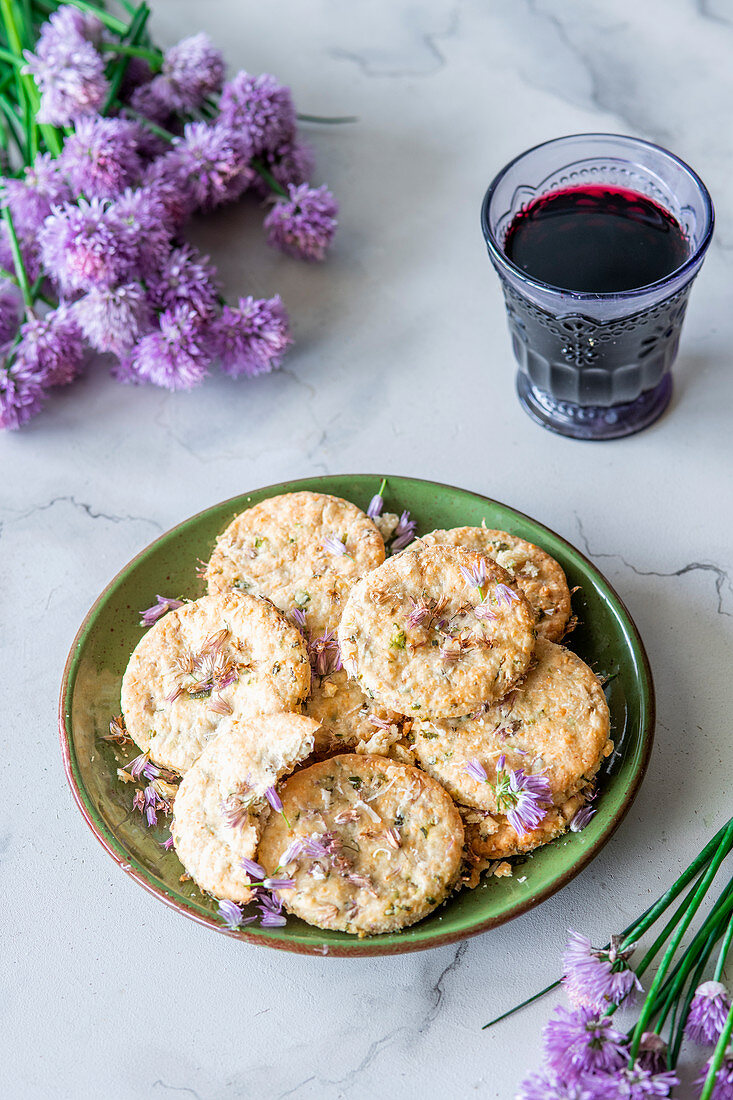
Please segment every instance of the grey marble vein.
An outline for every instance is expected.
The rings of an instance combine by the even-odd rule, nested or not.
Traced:
[[[727,596],[733,598],[733,586],[729,573],[720,566],[710,562],[690,562],[671,571],[643,569],[635,565],[620,554],[602,552],[591,548],[580,517],[576,516],[579,534],[588,557],[617,560],[639,577],[648,577],[653,576],[661,578],[681,577],[696,572],[709,573],[713,575],[717,603],[716,610],[719,615],[733,618],[733,610],[727,610],[723,603]]]
[[[93,520],[101,519],[113,523],[138,522],[148,524],[160,530],[161,526],[158,522],[148,517],[124,514],[118,515],[95,510],[91,504],[78,500],[72,495],[61,495],[43,503],[35,505],[28,509],[17,513],[13,518],[17,521],[24,520],[41,512],[45,512],[59,504],[70,504],[73,508],[81,510],[89,518]]]
[[[200,1094],[193,1088],[186,1086],[177,1086],[169,1084],[157,1078],[153,1083],[151,1088],[158,1091],[163,1090],[167,1092],[185,1093],[194,1097],[198,1100],[202,1100]]]
[[[633,22],[615,19],[609,24],[604,13],[591,31],[579,14],[576,0],[564,7],[547,0],[522,0],[533,17],[542,23],[550,34],[542,36],[542,48],[522,70],[524,78],[575,104],[590,107],[619,120],[616,129],[640,134],[659,142],[670,141],[673,135],[669,127],[640,93],[636,69],[637,57],[626,54],[621,62],[618,50],[607,48],[607,37],[612,36],[624,45],[635,32]],[[557,52],[570,62],[570,69],[586,75],[587,83],[583,89],[576,80],[569,79],[567,64],[558,64]]]
[[[366,77],[397,78],[416,77],[431,77],[440,72],[447,63],[446,56],[439,43],[456,35],[459,27],[459,5],[450,10],[444,20],[444,28],[437,30],[414,30],[414,39],[417,49],[409,51],[411,55],[410,61],[397,64],[393,62],[391,51],[383,46],[369,50],[362,47],[359,51],[338,47],[333,48],[329,51],[334,60],[349,61],[356,65]],[[410,36],[413,37],[413,28],[410,26]]]

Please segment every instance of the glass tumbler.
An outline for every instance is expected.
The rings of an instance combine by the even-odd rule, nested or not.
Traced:
[[[516,382],[520,403],[534,420],[559,434],[584,440],[606,440],[630,435],[649,425],[663,413],[672,395],[671,368],[677,353],[680,332],[692,283],[702,264],[713,233],[714,213],[710,194],[696,173],[672,153],[640,139],[613,134],[582,134],[555,139],[528,150],[509,163],[490,184],[482,204],[481,221],[489,255],[501,281],[515,357],[519,365]],[[530,276],[507,257],[502,248],[514,217],[533,200],[555,191],[605,184],[642,194],[667,210],[679,223],[688,244],[686,261],[664,278],[647,286],[611,293],[587,293],[562,289]]]

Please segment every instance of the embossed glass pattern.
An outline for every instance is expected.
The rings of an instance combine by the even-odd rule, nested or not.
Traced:
[[[692,282],[699,270],[712,235],[714,217],[711,199],[701,179],[675,155],[645,141],[617,135],[589,134],[556,139],[531,149],[507,165],[489,186],[482,208],[482,227],[491,260],[501,278],[515,357],[518,361],[517,390],[525,410],[541,424],[564,435],[584,439],[610,439],[634,433],[656,420],[666,408],[672,393],[671,374]],[[502,249],[508,229],[517,213],[538,197],[566,188],[605,183],[641,193],[666,208],[679,223],[690,245],[687,260],[667,277],[651,285],[611,294],[591,294],[564,290],[535,279],[510,261]]]

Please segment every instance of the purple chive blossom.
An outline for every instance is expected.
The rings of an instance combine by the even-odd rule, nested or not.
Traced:
[[[169,103],[174,110],[189,113],[201,107],[206,97],[221,92],[225,68],[222,53],[213,44],[208,35],[201,33],[184,38],[165,52],[161,77],[166,83]]]
[[[306,619],[305,612],[301,609],[293,606],[288,613],[290,619],[300,632],[304,633],[306,629]]]
[[[266,873],[264,867],[253,860],[244,857],[241,861],[241,865],[249,877],[253,880],[260,882],[265,879]]]
[[[392,553],[398,552],[408,545],[413,539],[418,524],[410,518],[410,511],[404,510],[401,514],[397,525],[394,534],[390,549]]]
[[[279,813],[283,813],[283,804],[274,786],[269,786],[265,792],[265,796],[270,805],[275,812]]]
[[[29,369],[21,362],[16,361],[9,366],[0,370],[0,429],[16,430],[39,412],[45,395],[45,386],[38,373]]]
[[[494,613],[486,602],[482,602],[475,607],[474,610],[475,617],[480,620],[492,621],[497,619],[497,615]]]
[[[497,583],[494,590],[495,597],[498,605],[506,604],[508,608],[512,603],[520,600],[519,595],[506,585],[501,583]]]
[[[715,1046],[723,1030],[731,1005],[727,989],[723,984],[717,981],[706,981],[698,987],[692,1001],[684,1033],[690,1040],[703,1046]]]
[[[319,261],[324,260],[326,250],[333,239],[337,226],[338,204],[329,190],[325,187],[314,189],[303,183],[302,185],[288,187],[288,197],[277,201],[266,217],[264,223],[269,244],[287,254],[306,260]]]
[[[146,627],[150,627],[169,611],[183,606],[184,601],[173,598],[156,595],[156,602],[150,607],[145,610],[140,612],[141,618],[140,625]]]
[[[62,6],[42,27],[35,54],[25,50],[24,56],[27,63],[23,71],[33,75],[41,94],[41,103],[36,115],[39,122],[59,126],[66,126],[84,116],[100,111],[107,97],[109,86],[104,74],[105,61],[89,39],[98,40],[101,30],[101,23],[93,17],[89,17],[67,6]]]
[[[514,1100],[601,1100],[601,1096],[592,1089],[592,1079],[566,1082],[550,1071],[543,1070],[529,1075],[522,1084]]]
[[[96,15],[86,13],[66,3],[55,12],[41,28],[39,39],[37,44],[43,53],[52,52],[61,44],[78,39],[89,42],[97,48],[104,38],[104,26]]]
[[[381,493],[376,493],[372,498],[366,512],[367,516],[372,519],[379,517],[382,513],[384,505],[384,500]]]
[[[407,616],[405,621],[407,626],[413,628],[419,625],[427,618],[431,616],[430,608],[426,604],[413,600],[413,607],[411,611]]]
[[[235,930],[241,925],[243,916],[242,908],[234,902],[229,900],[220,900],[218,904],[219,915],[230,930]]]
[[[272,914],[279,914],[282,910],[282,902],[280,898],[267,892],[265,888],[260,887],[257,892],[257,897],[259,906],[262,912],[268,912]]]
[[[643,1032],[639,1046],[638,1065],[654,1074],[662,1073],[667,1068],[667,1053],[668,1045],[661,1036],[653,1032]]]
[[[171,390],[189,390],[203,381],[211,361],[210,356],[205,348],[200,328],[200,316],[183,304],[160,314],[159,329],[142,338],[136,349],[130,364],[130,370],[140,378]]]
[[[44,385],[66,385],[76,378],[81,368],[83,357],[83,344],[80,331],[68,307],[61,306],[42,317],[29,316],[20,331],[21,339],[15,358],[28,371],[42,378]]]
[[[487,577],[485,560],[481,559],[469,567],[459,566],[459,570],[464,579],[469,586],[480,590],[486,582]]]
[[[251,798],[246,796],[244,790],[240,793],[233,793],[220,802],[220,811],[225,822],[230,828],[234,829],[238,828],[248,820],[251,803]]]
[[[289,863],[297,861],[302,855],[306,853],[306,838],[299,838],[292,841],[282,856],[280,862],[281,866],[286,867]]]
[[[272,75],[265,73],[256,77],[242,70],[232,81],[225,85],[220,102],[220,118],[225,125],[236,130],[243,130],[250,135],[255,155],[265,151],[273,152],[292,140],[296,130],[296,114],[289,88],[280,84]]]
[[[0,286],[0,346],[4,345],[13,339],[18,332],[21,320],[21,301],[16,287],[6,283]]]
[[[308,646],[310,661],[313,672],[320,677],[324,677],[338,671],[343,667],[337,638],[334,631],[327,631],[322,635],[309,641]]]
[[[312,859],[323,858],[329,853],[329,834],[324,834],[320,837],[314,834],[309,837],[299,838],[291,842],[281,859],[281,865],[284,867],[304,856]]]
[[[308,144],[296,138],[292,141],[282,144],[272,152],[263,152],[258,155],[265,168],[283,189],[287,190],[289,186],[296,186],[306,183],[312,176],[315,164],[312,149]],[[271,193],[269,185],[260,175],[256,174],[252,182],[252,189],[260,198],[268,198]]]
[[[543,1034],[548,1065],[562,1078],[571,1079],[585,1073],[619,1070],[628,1060],[625,1036],[611,1026],[611,1018],[603,1016],[599,1019],[593,1009],[583,1008],[573,1010],[560,1006],[545,1026]]]
[[[21,255],[29,283],[33,284],[41,273],[41,268],[37,234],[33,232],[27,235],[18,235],[18,241]],[[6,225],[3,220],[0,224],[0,266],[9,273],[15,273],[15,260],[10,244]]]
[[[484,767],[479,760],[474,758],[466,762],[464,770],[469,775],[478,782],[482,782],[484,783],[488,781],[488,777]]]
[[[262,928],[275,927],[284,927],[287,923],[287,918],[280,912],[276,912],[263,906],[261,910],[262,915],[260,920],[260,924]]]
[[[167,206],[154,187],[142,187],[137,189],[128,189],[115,200],[112,208],[117,218],[135,244],[134,266],[144,276],[148,277],[159,272],[171,252],[171,234],[172,226],[169,222]]]
[[[89,201],[80,198],[77,206],[69,203],[55,210],[46,220],[39,234],[41,257],[45,268],[64,291],[86,290],[96,286],[110,286],[121,281],[130,273],[135,257],[135,244],[128,227],[124,225],[108,203],[96,198]]]
[[[620,952],[618,942],[614,937],[610,948],[596,951],[592,947],[588,938],[571,930],[563,958],[563,983],[571,1003],[577,1007],[588,1007],[598,1012],[603,1012],[612,1004],[619,1004],[624,1000],[627,1006],[633,1004],[636,991],[641,991],[642,987],[634,971],[628,967],[627,960],[633,949]]]
[[[194,208],[207,210],[240,197],[251,181],[254,171],[248,166],[252,151],[246,131],[236,132],[221,125],[210,125],[200,122],[186,124],[183,135],[169,153],[158,159],[149,179],[173,183],[189,195]]]
[[[632,1067],[624,1067],[611,1073],[597,1073],[586,1082],[593,1088],[593,1100],[646,1100],[651,1097],[656,1098],[664,1098],[669,1097],[673,1088],[679,1083],[679,1079],[673,1071],[654,1073],[636,1062]]]
[[[174,839],[172,835],[163,842],[162,846],[166,851],[170,851],[174,846]]]
[[[134,90],[144,85],[149,84],[152,79],[153,75],[150,65],[145,59],[138,57],[129,57],[127,63],[123,77],[120,92],[120,99],[128,101]]]
[[[129,101],[132,108],[147,119],[159,125],[167,123],[173,111],[171,100],[171,91],[169,83],[161,75],[157,75],[151,80],[146,81],[132,90],[129,96]],[[151,134],[151,141],[157,146],[155,136]]]
[[[286,868],[288,864],[294,864],[301,856],[306,856],[310,859],[320,859],[326,855],[326,848],[315,835],[311,836],[299,837],[295,840],[285,849],[281,861],[281,865]]]
[[[252,882],[252,893],[255,901],[260,911],[260,927],[280,927],[286,924],[286,919],[282,913],[282,901],[268,892],[272,889],[290,889],[294,887],[294,882],[290,879],[266,878],[263,867],[251,860],[243,859],[241,864],[253,880],[257,875],[257,881]],[[252,923],[257,917],[250,917],[240,923]]]
[[[149,285],[151,299],[155,307],[162,310],[171,310],[182,305],[187,307],[204,322],[212,319],[217,308],[219,291],[216,268],[211,264],[208,257],[201,255],[193,246],[183,245],[170,253]]]
[[[148,166],[144,175],[141,189],[148,195],[154,195],[163,212],[164,223],[171,230],[179,230],[190,218],[196,209],[196,200],[184,177],[182,182],[177,160],[173,156],[173,151],[169,150],[165,155],[159,156]]]
[[[138,779],[142,776],[151,781],[160,776],[160,770],[150,762],[148,753],[144,753],[139,755],[124,768],[134,779]]]
[[[67,137],[59,162],[76,193],[84,193],[87,197],[113,198],[138,180],[142,171],[142,163],[138,154],[139,128],[137,124],[127,120],[115,118],[93,117],[79,120],[73,133]]]
[[[733,1100],[733,1054],[729,1051],[716,1075],[715,1084],[712,1095],[712,1100]],[[699,1091],[701,1092],[710,1064],[708,1060],[702,1073],[695,1083],[700,1087]]]
[[[329,536],[324,539],[323,545],[323,549],[329,553],[336,556],[348,556],[346,544],[335,536]]]
[[[597,790],[576,812],[570,822],[569,827],[572,832],[577,833],[585,829],[597,811],[596,807],[592,806],[592,801],[597,797]]]
[[[148,827],[157,824],[157,810],[161,802],[152,784],[145,788],[144,793],[144,811]]]
[[[268,372],[280,366],[283,353],[292,342],[289,330],[288,317],[278,294],[270,299],[240,298],[237,307],[224,306],[213,331],[215,347],[224,372],[235,378],[241,375],[252,377]]]
[[[71,197],[70,188],[58,168],[58,161],[51,158],[50,154],[39,154],[31,165],[26,168],[23,177],[16,179],[9,177],[3,179],[4,193],[3,203],[10,208],[16,232],[20,235],[36,234],[46,217],[50,214],[52,207],[61,204]]]
[[[82,332],[92,347],[101,352],[110,352],[120,355],[130,351],[143,336],[151,331],[153,324],[150,304],[141,283],[126,283],[115,287],[94,287],[72,305],[72,312]]]
[[[292,879],[283,877],[281,878],[271,878],[269,877],[264,879],[263,884],[267,889],[273,890],[294,889],[295,887],[295,881]]]
[[[497,809],[505,813],[508,821],[518,834],[522,835],[538,827],[545,817],[552,802],[551,788],[546,776],[526,774],[523,769],[514,770],[505,767],[505,755],[499,759],[497,771],[496,793]]]

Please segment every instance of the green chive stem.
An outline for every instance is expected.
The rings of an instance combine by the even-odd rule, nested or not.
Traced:
[[[655,999],[668,969],[685,933],[704,898],[721,864],[728,854],[733,843],[733,819],[726,828],[722,842],[700,882],[677,930],[673,935],[657,971],[642,1009],[633,1035],[630,1053],[630,1065],[635,1061],[642,1035],[651,1016]]]
[[[284,197],[288,197],[287,192],[278,182],[265,166],[256,158],[252,158],[251,165],[265,181],[272,190]]]
[[[721,947],[713,976],[713,981],[720,981],[722,976],[733,937],[733,917],[731,917]]]
[[[130,44],[109,42],[101,44],[101,49],[108,52],[129,57],[137,57],[146,60],[154,71],[158,71],[162,68],[163,55],[156,51],[142,47]]]
[[[5,222],[8,232],[8,238],[15,267],[18,285],[21,290],[26,309],[32,309],[34,303],[31,293],[29,281],[23,260],[11,213],[7,206],[2,207],[2,217]]]
[[[111,31],[119,35],[124,35],[128,28],[127,24],[107,12],[102,8],[85,0],[66,0],[71,4],[80,10],[95,16]]]

